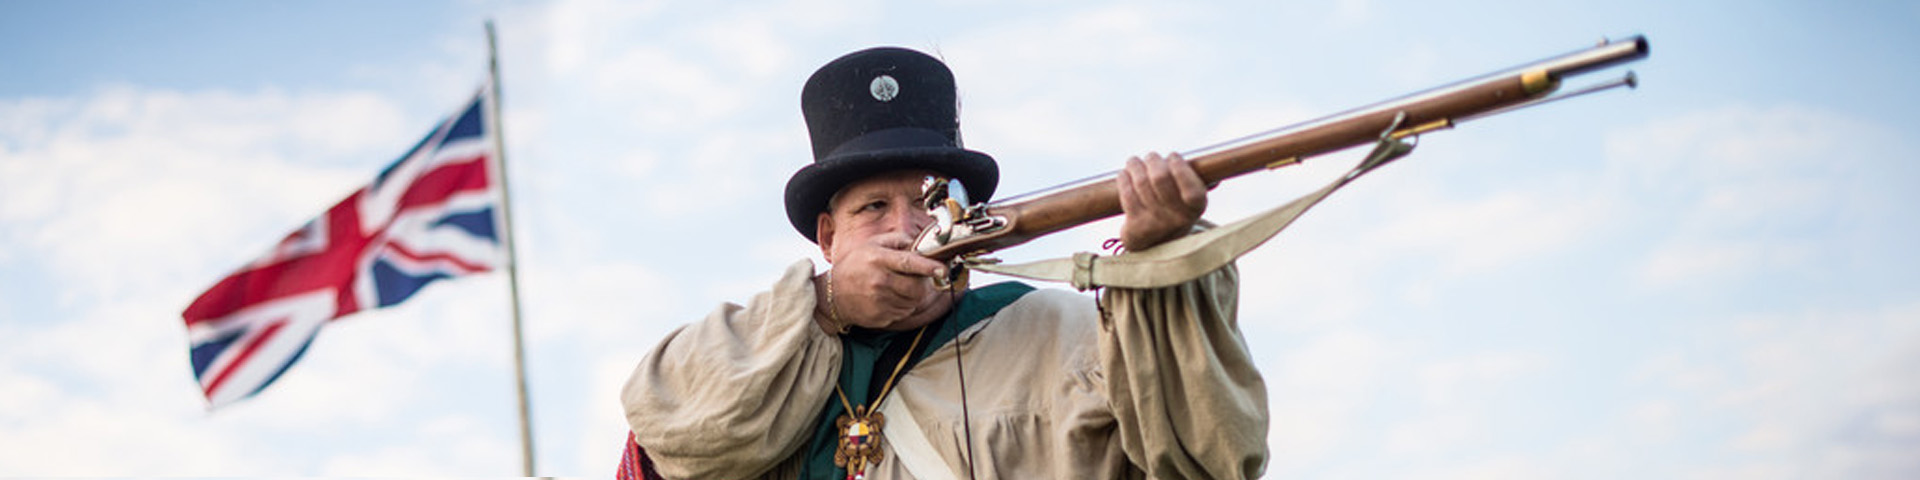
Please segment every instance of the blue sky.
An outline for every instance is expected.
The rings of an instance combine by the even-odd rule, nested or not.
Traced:
[[[401,307],[353,316],[326,328],[302,362],[261,396],[209,414],[192,380],[179,312],[200,291],[372,177],[485,79],[484,19],[500,26],[506,131],[521,257],[540,475],[609,476],[625,429],[615,396],[629,369],[668,330],[763,288],[790,262],[819,255],[783,221],[779,187],[809,157],[797,91],[811,69],[849,50],[891,43],[938,53],[957,71],[967,143],[1001,159],[1004,192],[1022,192],[1112,168],[1130,154],[1191,148],[1589,45],[1603,36],[1647,35],[1654,55],[1635,66],[1644,86],[1492,118],[1424,138],[1418,152],[1342,191],[1243,262],[1242,326],[1270,387],[1272,478],[1914,478],[1920,469],[1920,300],[1918,161],[1903,145],[1916,121],[1920,6],[1905,2],[1254,2],[942,1],[911,5],[856,1],[580,2],[7,2],[0,10],[0,244],[0,476],[504,476],[518,473],[504,281],[498,274],[434,286]],[[1228,221],[1303,194],[1353,164],[1346,153],[1218,188],[1209,217]],[[1102,223],[1005,253],[1010,261],[1095,249],[1114,227]]]

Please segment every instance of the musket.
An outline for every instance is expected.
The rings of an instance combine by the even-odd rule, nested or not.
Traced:
[[[1245,174],[1299,164],[1302,160],[1380,141],[1382,136],[1399,139],[1450,128],[1463,122],[1572,97],[1623,86],[1633,88],[1638,81],[1631,70],[1619,78],[1560,93],[1563,79],[1645,58],[1650,53],[1647,39],[1637,35],[1519,66],[1182,153],[1208,186]],[[971,203],[958,180],[929,177],[922,202],[935,219],[914,241],[917,253],[943,262],[1008,248],[1042,236],[1122,213],[1114,171],[989,203]]]

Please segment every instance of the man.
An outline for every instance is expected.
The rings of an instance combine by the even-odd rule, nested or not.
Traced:
[[[991,156],[960,147],[954,77],[941,61],[909,49],[875,48],[846,55],[822,67],[807,81],[801,96],[815,160],[790,178],[784,199],[792,227],[819,246],[831,268],[819,273],[808,260],[790,266],[781,280],[744,306],[729,304],[667,336],[636,369],[622,395],[634,439],[664,478],[1246,478],[1260,475],[1265,462],[1266,392],[1235,326],[1236,272],[1230,267],[1185,284],[1154,290],[1108,289],[1097,299],[1009,282],[975,289],[937,287],[948,266],[913,253],[908,244],[931,220],[919,202],[926,176],[958,179],[976,199],[991,198],[999,173]],[[1206,187],[1183,158],[1151,155],[1128,160],[1118,179],[1125,218],[1120,239],[1128,249],[1141,250],[1190,232],[1206,205]]]

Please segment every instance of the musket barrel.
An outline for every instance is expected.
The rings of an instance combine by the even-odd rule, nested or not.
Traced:
[[[1373,143],[1383,135],[1403,137],[1452,126],[1455,121],[1511,109],[1553,94],[1563,78],[1647,57],[1650,51],[1646,38],[1635,36],[1458,82],[1184,153],[1200,177],[1210,185],[1247,173],[1294,164],[1307,158]],[[931,252],[924,252],[929,257],[946,261],[963,254],[991,251],[1013,246],[1047,234],[1121,214],[1116,179],[1109,177],[1035,197],[1021,194],[1019,201],[988,204],[988,213],[1006,218],[1004,229],[956,240]]]
[[[1593,48],[1542,61],[1532,68],[1544,69],[1556,78],[1584,73],[1613,66],[1623,62],[1646,58],[1650,53],[1650,46],[1644,36],[1636,35],[1625,39],[1609,41]]]

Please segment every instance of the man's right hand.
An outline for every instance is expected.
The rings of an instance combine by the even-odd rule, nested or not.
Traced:
[[[842,324],[874,329],[898,331],[921,327],[944,315],[951,308],[952,298],[947,291],[935,287],[933,279],[946,275],[946,265],[910,251],[911,238],[898,232],[870,237],[866,242],[848,245],[828,273],[816,279],[816,286],[831,293],[831,301],[822,305],[831,309],[830,321],[836,320]]]

